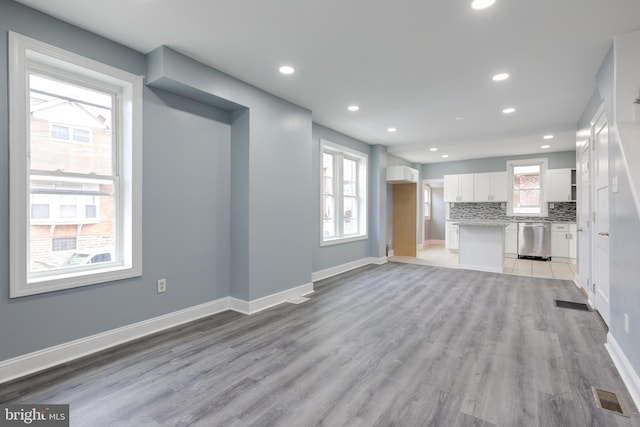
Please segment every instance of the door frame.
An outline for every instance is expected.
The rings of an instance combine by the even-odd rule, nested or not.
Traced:
[[[577,151],[577,172],[576,183],[578,184],[577,203],[578,207],[577,212],[577,231],[576,235],[577,241],[577,272],[576,277],[578,285],[589,295],[592,278],[592,267],[591,216],[592,208],[591,203],[593,187],[592,184],[592,157],[591,153],[593,142],[591,135]],[[583,161],[583,156],[587,156],[585,168]],[[583,184],[588,187],[583,189]]]
[[[606,271],[610,273],[610,266],[609,251],[605,259],[601,259],[597,256],[598,234],[599,224],[597,222],[597,185],[598,171],[596,167],[597,161],[598,140],[597,139],[598,131],[607,126],[607,161],[609,164],[609,146],[611,130],[611,124],[607,116],[603,103],[599,108],[591,121],[591,133],[592,149],[593,153],[591,163],[593,173],[591,175],[591,200],[592,224],[590,236],[591,248],[591,288],[589,291],[589,304],[596,309],[605,323],[609,326],[610,308],[610,274],[608,274],[607,280],[608,294],[606,297],[606,306],[602,305],[603,298],[598,299],[598,269],[597,262],[606,261]],[[610,166],[608,163],[607,168],[607,175],[606,179],[608,188],[610,184]],[[607,210],[610,210],[609,196],[607,198]],[[607,223],[607,232],[609,228]]]

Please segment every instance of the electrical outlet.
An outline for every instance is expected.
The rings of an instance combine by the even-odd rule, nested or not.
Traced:
[[[628,314],[625,313],[624,316],[624,329],[627,334],[629,333],[629,318]]]
[[[166,292],[166,289],[167,283],[165,278],[161,279],[160,278],[157,282],[157,291],[158,293],[162,293]]]

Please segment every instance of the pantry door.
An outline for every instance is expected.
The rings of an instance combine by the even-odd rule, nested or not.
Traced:
[[[405,184],[393,184],[393,246],[394,256],[405,256],[416,257],[417,253],[417,184],[413,183]]]

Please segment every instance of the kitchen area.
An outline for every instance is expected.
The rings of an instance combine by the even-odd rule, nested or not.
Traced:
[[[445,247],[448,252],[458,253],[460,267],[489,271],[503,272],[505,266],[516,264],[512,260],[551,261],[558,263],[575,265],[577,233],[576,220],[576,168],[547,169],[541,186],[545,193],[544,202],[547,206],[543,216],[520,214],[516,215],[508,215],[509,191],[513,190],[509,184],[507,172],[498,172],[448,175],[444,175],[444,199],[446,212]],[[492,233],[486,230],[482,233],[481,242],[476,244],[469,239],[481,228],[493,229]],[[492,263],[475,262],[473,256],[488,257],[488,253],[495,253]],[[503,266],[498,266],[497,257],[503,260]],[[491,234],[498,236],[494,238],[492,244]]]
[[[574,152],[550,153],[544,159],[545,169],[534,174],[515,174],[508,158],[480,159],[465,162],[424,166],[420,172],[420,180],[414,178],[417,195],[418,224],[424,228],[416,233],[425,239],[417,242],[415,254],[391,250],[392,260],[482,271],[572,280],[576,272],[578,230],[576,223],[578,194]],[[514,164],[530,163],[531,156],[513,159]],[[402,177],[387,180],[391,184],[410,182]],[[405,206],[396,208],[399,213],[415,208]],[[540,209],[537,213],[530,209],[536,203]],[[418,189],[418,182],[422,182],[423,192]],[[464,170],[470,173],[448,173]],[[427,168],[440,168],[430,172]],[[530,165],[521,170],[526,172]],[[394,220],[400,217],[393,214]],[[392,248],[399,249],[396,243]]]

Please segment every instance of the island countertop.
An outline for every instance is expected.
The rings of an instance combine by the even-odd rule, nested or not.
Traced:
[[[451,224],[455,225],[464,226],[488,227],[505,227],[509,226],[512,222],[508,221],[479,220],[450,220]]]

